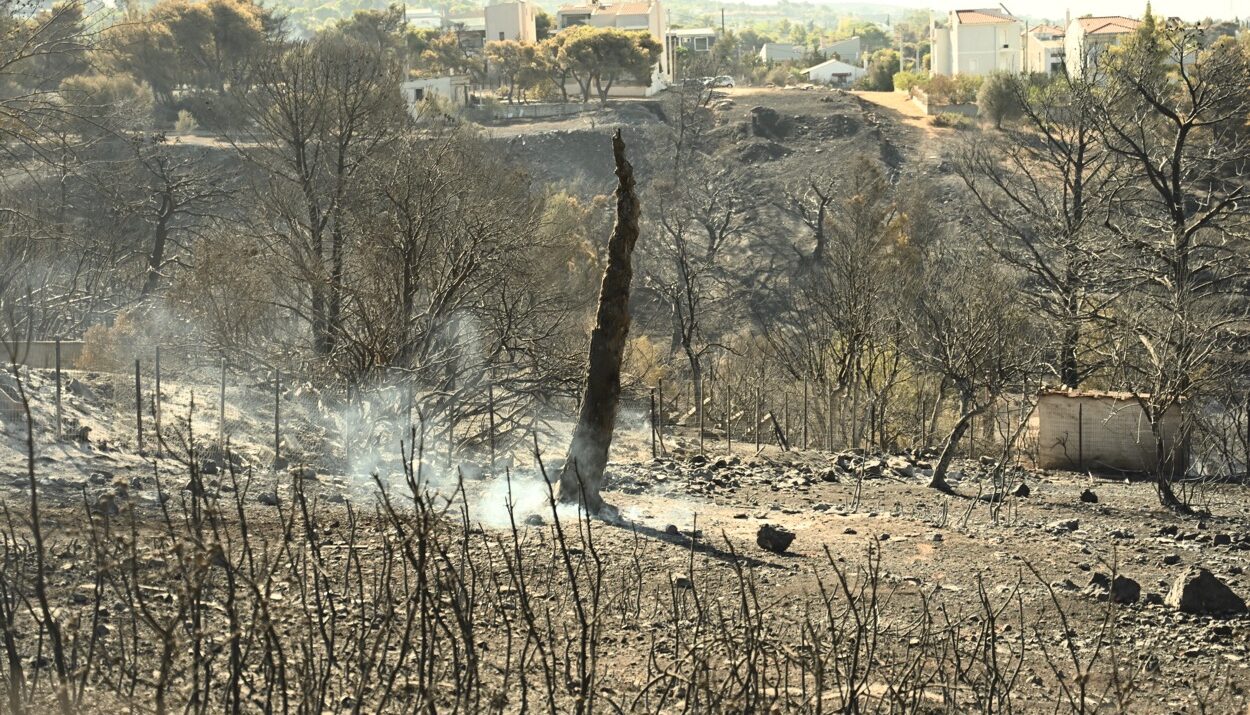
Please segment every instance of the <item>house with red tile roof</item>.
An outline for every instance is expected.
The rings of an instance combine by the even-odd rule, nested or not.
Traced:
[[[1108,49],[1117,45],[1134,33],[1141,24],[1140,20],[1122,16],[1088,16],[1073,19],[1067,26],[1064,41],[1064,55],[1068,74],[1075,78],[1083,77],[1089,70]]]
[[[931,23],[931,73],[941,75],[986,75],[996,71],[1021,72],[1024,24],[1001,5],[997,8],[951,10],[945,24]]]

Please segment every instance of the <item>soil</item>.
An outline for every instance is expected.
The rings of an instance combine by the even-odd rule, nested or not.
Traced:
[[[1053,712],[1063,685],[1071,686],[1076,662],[1090,668],[1088,701],[1093,710],[1144,713],[1192,712],[1208,696],[1207,712],[1245,712],[1250,674],[1250,616],[1191,615],[1162,603],[1173,582],[1191,567],[1204,567],[1243,598],[1250,597],[1250,489],[1241,485],[1210,485],[1195,496],[1209,515],[1186,519],[1160,508],[1149,483],[1007,466],[999,495],[992,488],[993,464],[959,460],[950,479],[957,495],[939,495],[911,465],[923,465],[926,455],[861,460],[855,455],[737,445],[731,455],[709,444],[707,457],[693,455],[690,434],[669,434],[665,443],[677,452],[651,460],[647,435],[627,421],[616,443],[604,497],[621,512],[619,520],[592,522],[593,550],[609,574],[632,573],[630,589],[644,605],[642,621],[604,618],[601,688],[626,704],[654,674],[649,665],[659,652],[680,653],[682,637],[669,610],[675,588],[732,608],[748,584],[767,632],[785,642],[844,575],[854,584],[873,571],[875,588],[894,595],[873,609],[883,622],[900,623],[916,617],[923,602],[961,623],[973,647],[983,599],[1005,609],[994,624],[1004,663],[1012,662],[1012,635],[1023,633],[1023,651],[1011,694],[1017,712]],[[116,504],[155,538],[163,529],[156,478],[175,505],[188,498],[186,468],[172,458],[141,457],[117,437],[107,450],[98,440],[55,447],[43,430],[37,436],[36,473],[53,562],[49,586],[54,606],[87,618],[81,591],[94,577],[84,549],[91,536],[83,505],[100,515]],[[461,465],[462,482],[438,471],[439,459],[430,459],[424,479],[454,503],[466,506],[473,543],[486,552],[515,538],[521,559],[550,560],[558,542],[544,484],[529,461],[520,456],[507,476]],[[290,514],[292,477],[264,469],[267,439],[259,417],[232,421],[232,441],[240,451],[235,471],[251,482],[246,490],[223,473],[205,477],[209,490],[240,500],[258,535],[281,542],[283,514]],[[389,529],[378,514],[377,487],[370,475],[316,463],[314,470],[295,479],[315,504],[327,544],[343,544],[349,522],[366,555],[378,553],[376,540]],[[7,507],[20,513],[29,499],[19,426],[8,424],[0,470],[0,494]],[[1140,600],[1122,605],[1091,584],[1099,575],[1128,577],[1140,584]],[[77,375],[79,420],[102,406],[104,378]],[[781,554],[757,546],[757,533],[765,523],[792,531],[796,539]],[[503,653],[506,628],[486,618],[477,635],[489,653]],[[35,372],[36,415],[47,416],[48,375]],[[402,492],[403,477],[382,467],[379,482]],[[564,529],[578,534],[576,513],[564,512]],[[547,587],[564,594],[569,586],[554,575]],[[295,586],[284,579],[280,591],[292,600]],[[1030,487],[1025,498],[1011,495],[1022,481]],[[1086,489],[1097,493],[1097,504],[1081,501]],[[171,395],[188,394],[186,386],[170,385]],[[885,687],[872,675],[868,690]],[[200,428],[211,435],[211,416]],[[116,694],[102,693],[100,707]],[[556,460],[545,459],[549,475]]]

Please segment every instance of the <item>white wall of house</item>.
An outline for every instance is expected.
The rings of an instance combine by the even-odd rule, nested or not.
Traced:
[[[537,42],[536,19],[536,8],[526,0],[510,2],[499,2],[488,5],[485,10],[486,41],[511,40],[532,43]]]
[[[867,73],[863,68],[836,60],[829,60],[804,71],[811,82],[821,84],[829,84],[839,86],[849,86]]]
[[[987,75],[996,71],[1005,71],[1015,73],[1020,72],[1022,22],[1005,22],[988,24],[955,24],[952,30],[952,74]]]
[[[470,83],[469,77],[460,75],[451,75],[438,77],[424,78],[405,81],[401,85],[401,92],[404,99],[415,111],[417,106],[421,101],[436,97],[447,101],[456,106],[464,106],[467,101],[467,94]]]
[[[1064,71],[1064,46],[1062,40],[1051,39],[1043,40],[1032,34],[1027,34],[1025,42],[1024,59],[1022,71],[1030,73],[1048,75]]]

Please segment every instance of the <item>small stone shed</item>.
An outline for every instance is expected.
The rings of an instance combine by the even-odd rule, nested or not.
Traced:
[[[1037,404],[1030,417],[1029,434],[1036,448],[1038,468],[1101,472],[1153,472],[1157,461],[1155,445],[1147,415],[1135,398],[1129,393],[1064,390],[1047,390],[1039,393]],[[1174,406],[1165,416],[1162,424],[1165,452],[1171,456],[1166,468],[1175,474],[1181,472],[1187,467],[1188,455],[1184,445],[1177,447],[1176,439],[1181,427],[1181,410]]]

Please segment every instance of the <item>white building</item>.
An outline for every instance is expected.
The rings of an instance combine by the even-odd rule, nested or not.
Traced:
[[[945,26],[931,23],[931,73],[939,75],[987,75],[996,71],[1020,73],[1022,61],[1021,43],[1024,29],[1023,23],[1001,7],[997,9],[952,10]]]
[[[823,57],[839,59],[850,64],[857,64],[863,51],[861,38],[857,35],[849,38],[822,44],[818,51]]]
[[[1064,38],[1064,52],[1067,71],[1070,77],[1081,78],[1102,53],[1111,47],[1117,45],[1134,32],[1141,24],[1139,20],[1121,16],[1078,17],[1069,23]]]
[[[464,106],[469,103],[470,79],[467,75],[450,75],[437,77],[415,79],[406,81],[401,84],[401,92],[404,99],[412,109],[416,113],[421,102],[432,99],[437,98],[456,106]]]
[[[807,51],[806,46],[790,43],[763,43],[759,55],[762,62],[767,63],[798,61],[806,57]]]
[[[849,86],[866,74],[866,70],[860,67],[846,63],[836,59],[832,59],[803,70],[803,74],[807,75],[810,81],[814,83],[843,87]]]
[[[410,28],[417,29],[430,29],[434,30],[439,29],[443,26],[443,20],[442,13],[432,8],[424,7],[406,6],[405,11],[405,21]]]
[[[485,36],[486,42],[510,40],[531,43],[537,42],[536,19],[538,12],[534,5],[527,0],[516,0],[509,2],[491,2],[484,10]]]
[[[1064,57],[1064,28],[1053,25],[1038,25],[1028,30],[1025,34],[1023,52],[1022,72],[1027,73],[1049,75],[1060,73],[1065,70]]]

